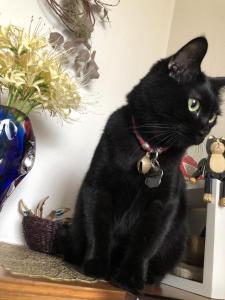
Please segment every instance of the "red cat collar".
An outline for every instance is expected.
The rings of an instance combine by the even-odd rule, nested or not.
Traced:
[[[139,133],[138,133],[136,124],[133,116],[132,119],[132,123],[133,131],[137,139],[144,151],[148,152],[149,153],[154,153],[156,152],[160,154],[168,150],[168,147],[163,147],[155,148],[149,145],[142,137]]]

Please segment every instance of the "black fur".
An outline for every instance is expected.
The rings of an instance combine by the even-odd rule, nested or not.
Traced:
[[[81,187],[77,202],[72,226],[61,232],[59,248],[67,260],[80,267],[85,274],[109,280],[116,285],[129,291],[136,292],[140,291],[146,283],[152,283],[159,282],[167,272],[171,271],[182,256],[186,240],[186,217],[185,184],[179,169],[180,162],[185,151],[190,145],[199,144],[209,132],[216,120],[209,125],[209,120],[214,113],[219,114],[219,90],[225,83],[225,78],[212,79],[208,77],[201,72],[200,64],[207,50],[207,41],[203,36],[191,41],[174,55],[156,63],[149,72],[131,92],[128,96],[128,103],[119,109],[110,116],[94,155],[92,162]],[[139,132],[148,143],[155,147],[170,147],[167,151],[159,155],[159,161],[164,173],[161,184],[158,188],[149,189],[144,183],[144,176],[138,173],[136,163],[144,154],[132,130],[132,115],[134,118]],[[197,113],[188,111],[188,101],[190,97],[197,99],[201,102],[201,109]]]

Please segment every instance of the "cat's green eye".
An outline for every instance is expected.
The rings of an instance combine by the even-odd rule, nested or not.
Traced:
[[[188,108],[190,112],[196,112],[198,111],[200,107],[200,103],[199,100],[193,98],[189,98],[188,103]]]
[[[209,124],[211,124],[216,120],[217,114],[214,114],[209,120],[209,122],[208,120]]]

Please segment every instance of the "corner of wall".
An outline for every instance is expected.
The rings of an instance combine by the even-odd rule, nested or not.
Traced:
[[[168,53],[169,42],[171,34],[171,30],[174,16],[175,12],[175,9],[177,0],[172,0],[171,10],[170,15],[170,25],[168,27],[167,39],[165,47],[165,55],[169,54]]]

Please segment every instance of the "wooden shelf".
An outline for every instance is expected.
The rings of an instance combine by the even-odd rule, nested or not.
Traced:
[[[88,299],[97,300],[145,300],[162,299],[171,300],[175,299],[186,300],[206,300],[206,298],[168,286],[163,284],[158,287],[152,286],[147,287],[144,291],[143,296],[137,297],[113,286],[106,282],[92,283],[94,284],[78,282],[55,282],[48,280],[27,278],[18,276],[13,276],[0,267],[0,300],[59,300],[90,300]]]
[[[13,276],[9,275],[3,268],[0,268],[0,300],[10,300],[14,299],[19,300],[29,300],[27,299],[38,300],[63,300],[72,299],[76,300],[91,299],[101,300],[105,299],[120,300],[130,300],[137,299],[132,295],[126,292],[116,288],[107,283],[103,282],[92,284],[85,283],[79,282],[73,283],[75,282],[54,282],[46,280],[42,280]]]

